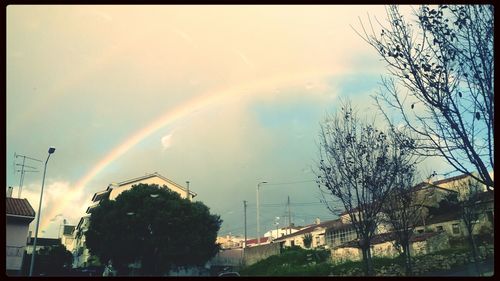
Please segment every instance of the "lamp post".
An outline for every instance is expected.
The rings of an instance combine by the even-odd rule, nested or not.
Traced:
[[[258,239],[257,237],[258,245],[260,245],[260,224],[259,201],[259,189],[261,184],[264,184],[268,182],[266,181],[262,181],[264,182],[259,182],[257,186],[257,201],[256,199],[257,205],[257,233]]]
[[[43,193],[45,177],[46,174],[47,164],[51,154],[55,152],[55,147],[50,147],[48,151],[48,156],[45,163],[43,176],[42,183],[40,198],[38,210],[37,222],[36,224],[35,235],[33,245],[33,250],[31,258],[31,262],[30,267],[29,276],[32,276],[33,271],[34,267],[36,251],[37,240],[39,224],[41,213],[41,208]]]

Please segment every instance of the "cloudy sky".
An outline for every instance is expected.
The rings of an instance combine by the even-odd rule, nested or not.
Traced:
[[[255,218],[256,184],[261,181],[274,183],[261,188],[261,229],[272,229],[275,216],[280,218],[280,224],[285,225],[286,201],[290,196],[292,219],[297,225],[309,224],[317,217],[323,220],[334,218],[319,202],[320,195],[311,169],[317,157],[317,140],[319,124],[325,114],[336,109],[339,97],[350,97],[363,112],[376,114],[369,96],[377,91],[385,67],[374,51],[351,28],[360,28],[358,16],[366,22],[368,13],[383,22],[386,14],[383,6],[48,6],[11,6],[7,10],[7,185],[15,187],[13,195],[17,198],[20,173],[15,171],[23,159],[14,157],[15,153],[46,161],[48,146],[56,146],[56,151],[49,160],[42,209],[41,236],[54,237],[63,219],[75,225],[88,206],[92,195],[109,184],[157,172],[181,184],[190,181],[192,190],[198,193],[196,199],[202,201],[225,220],[220,233],[243,234],[243,199],[248,201],[248,235],[255,236]],[[36,167],[39,173],[26,173],[21,197],[26,198],[37,209],[44,164],[28,160],[28,165]]]

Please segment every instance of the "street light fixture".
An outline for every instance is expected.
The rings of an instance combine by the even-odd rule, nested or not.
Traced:
[[[263,182],[259,182],[257,186],[257,201],[256,199],[257,205],[257,233],[258,239],[257,237],[258,245],[260,245],[260,217],[259,200],[259,189],[261,184],[265,184],[269,182],[265,181],[261,181]]]
[[[38,234],[39,224],[41,213],[41,207],[43,194],[45,177],[46,174],[47,164],[51,154],[55,153],[55,147],[50,147],[48,151],[48,156],[45,163],[43,176],[42,183],[40,198],[38,210],[37,222],[36,224],[35,235],[33,244],[33,248],[30,267],[29,276],[32,276],[33,271],[34,267],[36,251],[37,240]]]

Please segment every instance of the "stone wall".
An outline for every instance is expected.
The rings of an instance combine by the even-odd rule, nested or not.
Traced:
[[[270,256],[275,255],[279,255],[280,253],[280,248],[281,248],[279,243],[270,243],[272,244],[268,244],[257,246],[249,247],[245,248],[243,255],[243,264],[247,266],[251,265]]]

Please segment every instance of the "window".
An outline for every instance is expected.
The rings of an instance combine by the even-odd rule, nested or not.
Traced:
[[[453,234],[460,234],[460,228],[458,223],[456,223],[452,225],[452,230]]]
[[[420,234],[424,232],[424,230],[423,229],[419,229],[418,228],[417,233],[421,233]]]
[[[293,240],[292,239],[291,244],[292,247],[295,246],[295,241]]]
[[[490,223],[493,223],[494,219],[493,211],[491,211],[487,213],[488,219]]]
[[[436,230],[439,231],[443,231],[443,226],[436,226]]]

